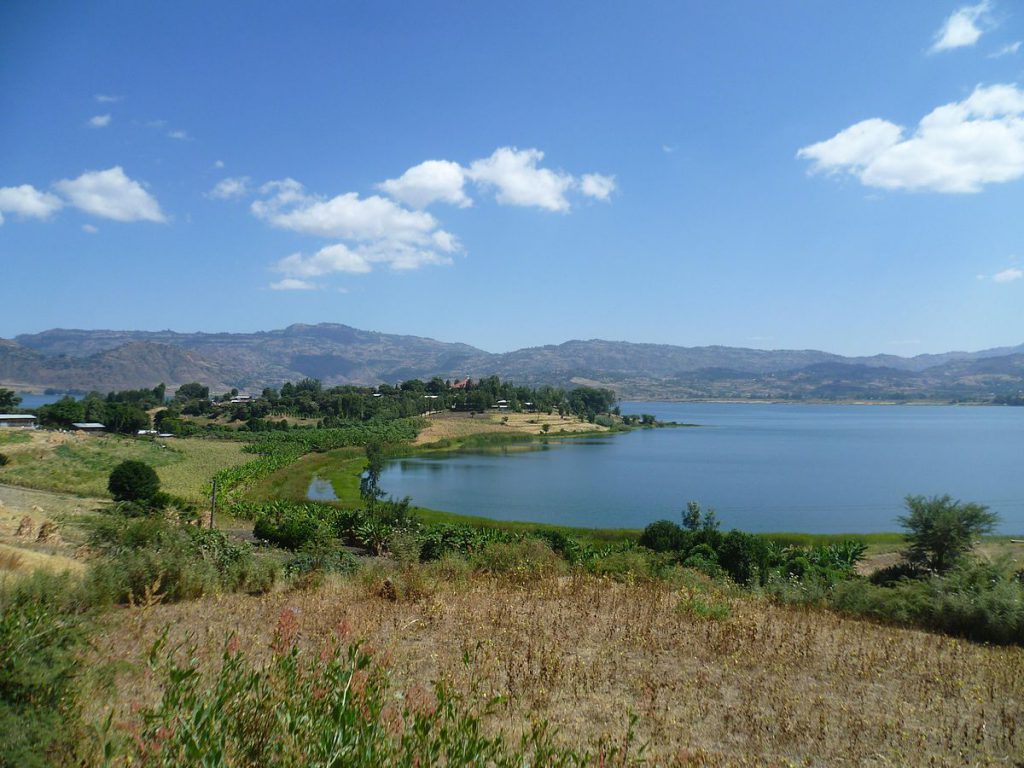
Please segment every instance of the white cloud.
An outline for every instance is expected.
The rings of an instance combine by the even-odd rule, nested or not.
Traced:
[[[265,183],[259,190],[263,197],[250,205],[253,214],[275,226],[305,234],[345,241],[330,244],[309,255],[294,253],[280,260],[274,267],[288,278],[300,280],[337,273],[364,274],[372,271],[375,265],[387,266],[395,270],[412,270],[428,265],[451,264],[450,254],[460,250],[459,239],[438,227],[438,222],[428,212],[407,210],[388,199],[377,196],[362,198],[354,192],[325,199],[308,194],[302,184],[291,178]]]
[[[474,161],[467,170],[467,176],[475,182],[484,186],[496,188],[496,200],[502,204],[521,206],[533,206],[555,211],[567,211],[570,205],[565,193],[574,185],[575,180],[573,176],[537,166],[544,156],[542,151],[535,149],[520,150],[514,147],[503,147],[498,149],[488,158]]]
[[[170,138],[181,141],[190,140],[190,137],[186,131],[182,130],[173,130],[168,132],[167,136]]]
[[[213,165],[213,166],[218,169],[222,169],[226,166],[223,160],[216,160]]]
[[[110,114],[95,115],[89,119],[88,123],[90,127],[98,128],[105,127],[110,124],[112,118]]]
[[[160,222],[166,221],[155,198],[146,191],[141,184],[129,178],[119,165],[103,171],[89,171],[72,180],[65,179],[58,182],[53,186],[73,206],[97,216],[125,222],[142,220]]]
[[[3,214],[15,214],[19,217],[45,219],[62,207],[63,203],[58,197],[52,194],[38,190],[31,185],[26,184],[14,187],[0,187],[0,225],[4,220]]]
[[[95,234],[99,232],[99,229],[95,226],[89,223],[82,225],[82,230],[87,233],[91,234]]]
[[[376,195],[364,198],[353,192],[326,199],[307,195],[302,185],[291,178],[265,184],[260,191],[270,197],[253,202],[251,209],[256,216],[276,226],[298,232],[325,237],[361,241],[383,240],[424,244],[429,241],[439,226],[435,218],[426,212],[408,210],[387,199]]]
[[[862,121],[842,131],[830,139],[800,149],[796,156],[813,162],[812,170],[832,173],[847,172],[869,187],[950,193],[971,193],[980,191],[985,184],[1011,181],[1024,176],[1024,92],[1012,84],[977,87],[966,100],[940,106],[924,117],[913,134],[906,136],[903,127],[878,118]]]
[[[453,262],[450,257],[433,250],[405,243],[379,241],[353,247],[340,243],[329,245],[310,255],[294,253],[282,259],[275,265],[275,269],[288,277],[284,281],[306,282],[308,278],[314,278],[334,274],[365,274],[371,272],[375,265],[386,266],[395,271],[408,271],[431,265],[449,265]]]
[[[604,201],[608,201],[613,191],[615,191],[617,185],[613,176],[608,176],[597,174],[585,174],[581,177],[580,184],[580,190],[584,195]]]
[[[397,179],[389,179],[377,185],[381,190],[394,199],[415,208],[423,208],[434,202],[445,202],[465,208],[472,205],[472,200],[464,194],[465,171],[458,163],[442,160],[429,160],[410,168]]]
[[[96,94],[94,98],[97,103],[114,103],[122,100],[122,96],[100,94]]]
[[[961,7],[948,17],[943,26],[935,36],[935,41],[931,49],[932,53],[972,46],[981,38],[983,31],[979,23],[985,21],[991,6],[989,0],[984,0],[976,5]]]
[[[313,290],[319,288],[316,284],[296,278],[285,278],[281,280],[271,283],[269,287],[273,290]]]
[[[996,58],[1010,55],[1014,55],[1018,53],[1022,45],[1022,41],[1015,41],[1003,46],[989,55],[989,58]]]
[[[999,283],[1006,283],[1018,280],[1024,278],[1024,270],[1015,267],[1011,267],[995,274],[991,277],[993,281]]]
[[[351,250],[341,243],[324,247],[309,257],[297,252],[277,262],[276,268],[283,273],[297,277],[315,277],[338,272],[361,274],[370,272],[372,267],[369,261],[362,255]]]
[[[538,149],[499,148],[489,157],[473,161],[468,168],[448,160],[429,160],[407,169],[399,178],[389,179],[376,186],[389,197],[374,195],[363,197],[353,191],[328,198],[310,194],[299,181],[289,178],[268,182],[259,188],[259,197],[249,206],[254,215],[276,227],[336,241],[311,254],[296,252],[278,261],[274,268],[286,277],[279,284],[341,273],[363,275],[382,265],[398,272],[452,263],[452,254],[462,251],[458,238],[441,228],[436,218],[422,208],[438,201],[469,208],[473,202],[465,192],[466,181],[494,191],[499,204],[539,207],[562,212],[571,207],[566,195],[571,190],[596,199],[608,200],[616,188],[615,177],[593,173],[578,177],[539,166],[545,155]],[[216,196],[219,185],[209,195]]]
[[[224,200],[246,196],[249,192],[249,177],[230,177],[224,179],[219,182],[207,193],[207,197]]]

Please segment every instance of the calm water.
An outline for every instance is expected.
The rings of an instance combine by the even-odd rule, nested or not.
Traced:
[[[464,514],[592,527],[641,527],[658,518],[676,519],[688,499],[715,507],[724,526],[756,531],[861,532],[895,530],[905,494],[950,494],[958,498],[985,503],[1003,516],[1002,533],[1024,534],[1024,408],[993,407],[623,403],[623,413],[654,413],[659,419],[702,424],[700,428],[641,430],[606,438],[551,442],[535,450],[452,454],[442,458],[407,458],[388,464],[380,485],[395,497],[411,496],[416,504]]]
[[[62,394],[36,394],[23,392],[19,392],[18,396],[22,398],[19,409],[33,409],[45,405],[56,402],[66,395]]]

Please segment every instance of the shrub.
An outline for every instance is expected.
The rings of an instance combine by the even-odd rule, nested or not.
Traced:
[[[308,548],[298,553],[285,564],[284,568],[287,575],[292,576],[301,576],[316,571],[328,573],[351,573],[358,569],[356,558],[346,551],[335,548]]]
[[[1024,644],[1024,588],[1003,564],[963,565],[944,574],[916,580],[903,580],[890,587],[878,586],[862,578],[836,584],[830,600],[833,607],[844,612],[894,623],[921,627],[982,641],[1004,644]]]
[[[648,578],[654,576],[657,568],[653,561],[652,556],[642,550],[634,549],[634,550],[614,552],[593,559],[590,565],[590,570],[595,574],[601,576],[609,576],[617,580],[630,581],[639,578]]]
[[[679,550],[683,546],[684,536],[683,529],[674,522],[666,520],[659,520],[647,526],[640,537],[639,544],[656,552],[670,552]]]
[[[224,591],[264,592],[270,589],[276,579],[277,565],[265,558],[256,558],[249,546],[231,542],[221,531],[201,529],[160,518],[143,518],[126,520],[108,519],[94,526],[90,542],[102,555],[90,565],[85,584],[95,602],[125,602],[142,599],[147,595],[160,595],[164,600],[176,601],[198,597],[208,593]]]
[[[108,481],[108,489],[115,501],[122,502],[148,502],[153,500],[160,491],[160,481],[154,469],[146,463],[136,460],[125,460],[115,467],[110,474]]]
[[[558,572],[564,563],[546,543],[537,539],[528,538],[521,541],[512,543],[494,542],[489,544],[473,558],[474,564],[485,573],[507,575],[519,581],[532,581]]]
[[[756,581],[763,582],[767,577],[769,551],[766,543],[762,538],[733,529],[725,535],[718,550],[718,562],[721,566],[736,583],[745,585]]]
[[[9,457],[5,453],[0,453],[0,467],[8,465],[10,461]]]
[[[258,518],[254,526],[253,533],[255,537],[285,549],[296,550],[310,546],[327,546],[335,533],[333,508],[327,506],[301,505],[275,505],[269,511]]]
[[[85,639],[85,617],[81,614],[82,596],[76,581],[68,574],[57,575],[41,570],[12,583],[5,583],[0,591],[0,735],[0,765],[26,767],[87,763],[80,753],[87,749],[88,739],[74,695],[75,681],[82,667],[76,654]]]
[[[908,562],[941,573],[950,569],[966,554],[981,535],[991,532],[1000,518],[983,505],[954,501],[949,495],[939,497],[907,496],[905,502],[909,514],[898,518],[899,523],[907,530],[906,538],[910,548],[904,553]]]

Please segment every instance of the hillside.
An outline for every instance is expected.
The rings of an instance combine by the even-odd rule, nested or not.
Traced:
[[[410,378],[499,376],[526,384],[568,385],[582,383],[611,387],[626,398],[738,398],[742,399],[889,400],[897,399],[982,400],[1024,390],[1024,345],[971,352],[951,352],[937,355],[848,357],[815,350],[764,350],[718,346],[692,347],[581,339],[494,355],[466,344],[444,342],[422,337],[365,331],[339,324],[317,324],[256,333],[195,333],[56,329],[0,341],[0,381],[6,385],[105,390],[199,381],[221,391],[231,387],[252,391],[311,376],[331,385],[393,383]]]

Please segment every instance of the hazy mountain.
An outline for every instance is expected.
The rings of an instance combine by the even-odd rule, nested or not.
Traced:
[[[681,398],[854,399],[983,399],[1024,390],[1024,345],[971,352],[951,352],[937,355],[848,357],[815,350],[763,350],[717,346],[691,347],[596,340],[567,342],[495,355],[465,344],[442,342],[423,337],[377,333],[335,324],[318,324],[257,333],[194,333],[56,329],[0,341],[0,381],[8,385],[105,390],[199,381],[221,392],[233,386],[248,392],[307,377],[320,378],[326,385],[394,383],[409,378],[484,376],[493,374],[522,383],[568,385],[579,382],[611,387],[626,397]]]

